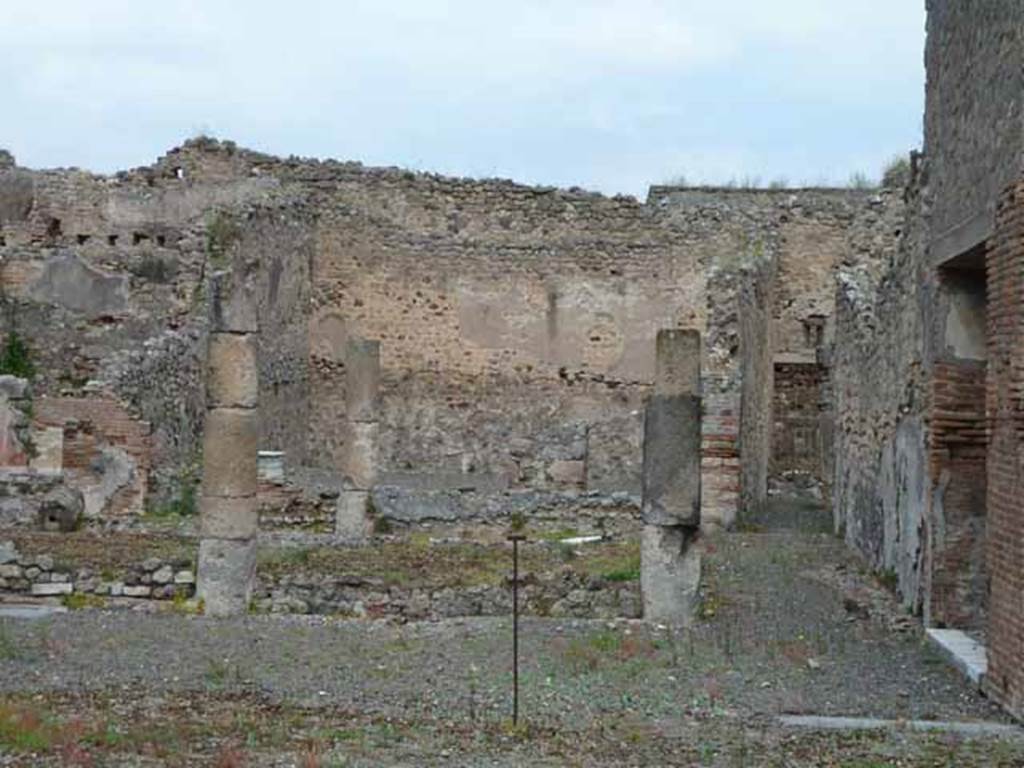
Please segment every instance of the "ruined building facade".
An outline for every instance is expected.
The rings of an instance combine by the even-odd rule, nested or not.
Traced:
[[[1020,372],[1024,250],[1021,232],[1024,71],[1024,8],[1013,2],[969,3],[934,0],[928,3],[927,98],[924,153],[915,162],[915,178],[908,193],[908,217],[900,248],[884,260],[864,259],[840,272],[835,363],[837,438],[834,508],[838,527],[878,568],[891,570],[908,607],[922,613],[928,625],[961,629],[986,640],[988,654],[987,690],[1017,715],[1024,713],[1024,516],[1021,512]]]
[[[925,144],[906,190],[736,190],[653,187],[646,201],[485,180],[464,180],[345,163],[276,158],[208,139],[191,140],[149,166],[106,177],[75,170],[28,170],[0,152],[0,333],[27,342],[37,371],[30,385],[0,381],[0,524],[32,524],[43,496],[62,484],[79,491],[87,520],[128,526],[148,508],[188,500],[200,473],[206,400],[201,372],[208,353],[211,276],[241,254],[254,267],[260,450],[282,453],[288,486],[345,499],[366,495],[375,514],[402,522],[639,513],[643,409],[655,383],[655,340],[661,331],[692,329],[701,334],[701,524],[726,527],[764,510],[771,475],[806,472],[828,486],[837,530],[879,570],[889,572],[907,606],[930,625],[960,628],[986,639],[989,651],[988,690],[1017,714],[1024,713],[1024,542],[1019,394],[1023,365],[1024,117],[1024,8],[1007,0],[984,3],[929,2]],[[379,387],[371,422],[349,413],[350,350],[373,347]],[[373,463],[372,482],[346,476],[354,436],[373,433],[360,454]]]
[[[31,171],[7,161],[0,171],[0,247],[5,329],[28,341],[35,359],[33,417],[37,467],[59,471],[84,492],[87,518],[127,517],[181,495],[198,474],[205,397],[200,376],[208,332],[204,314],[210,275],[238,251],[258,265],[260,449],[283,452],[289,480],[299,485],[340,489],[346,445],[346,351],[350,339],[379,341],[381,386],[374,510],[396,520],[488,519],[516,512],[570,515],[636,507],[640,488],[643,402],[653,387],[656,332],[677,327],[698,330],[704,338],[703,521],[729,527],[741,512],[764,504],[769,471],[805,470],[826,479],[830,476],[831,411],[827,351],[833,331],[834,269],[862,249],[880,253],[891,247],[893,223],[903,215],[899,192],[824,190],[746,191],[654,187],[647,202],[495,181],[464,180],[342,163],[279,159],[201,138],[172,151],[153,165],[106,178],[75,170]]]

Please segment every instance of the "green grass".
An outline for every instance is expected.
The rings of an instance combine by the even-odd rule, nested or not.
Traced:
[[[100,609],[107,607],[107,602],[105,598],[98,595],[77,592],[62,596],[61,601],[62,605],[70,610],[79,610],[91,608]]]

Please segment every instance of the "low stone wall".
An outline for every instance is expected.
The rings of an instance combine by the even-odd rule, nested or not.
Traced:
[[[260,578],[254,593],[253,609],[260,612],[334,614],[374,618],[394,616],[412,620],[440,619],[454,617],[508,615],[511,611],[511,579],[501,585],[430,588],[387,586],[379,580],[307,573],[297,573],[271,581]],[[599,577],[581,575],[567,569],[559,573],[520,577],[520,611],[527,615],[588,618],[639,618],[641,614],[639,581],[615,582]]]
[[[189,598],[193,594],[195,577],[189,560],[162,560],[158,558],[149,558],[137,566],[117,575],[65,564],[46,554],[20,554],[12,542],[0,542],[0,594],[40,598],[80,595],[157,599]]]

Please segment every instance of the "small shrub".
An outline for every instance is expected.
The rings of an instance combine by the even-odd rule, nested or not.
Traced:
[[[886,569],[877,573],[877,579],[880,585],[887,590],[894,593],[898,590],[899,582],[899,577],[895,570],[891,569]]]
[[[151,254],[147,254],[133,271],[136,276],[157,283],[165,283],[169,281],[173,275],[173,270],[172,266],[169,262],[158,256]]]
[[[882,177],[882,186],[895,189],[904,188],[910,183],[912,169],[910,161],[907,156],[899,156],[894,158],[888,163],[884,169]]]
[[[12,375],[20,378],[31,379],[35,374],[35,366],[32,360],[32,355],[27,343],[22,339],[16,329],[12,328],[8,334],[3,347],[0,351],[0,375]]]
[[[850,175],[848,183],[848,188],[856,190],[869,190],[877,187],[877,184],[865,174],[861,172],[856,172]]]
[[[513,512],[510,516],[509,528],[514,533],[520,533],[525,530],[527,522],[526,516],[521,512]]]
[[[387,535],[391,534],[393,529],[390,520],[386,517],[380,516],[373,519],[373,533],[376,535]]]
[[[219,211],[210,215],[207,220],[206,235],[206,252],[209,259],[215,263],[223,262],[232,246],[237,242],[241,234],[241,229],[232,215],[223,211]]]

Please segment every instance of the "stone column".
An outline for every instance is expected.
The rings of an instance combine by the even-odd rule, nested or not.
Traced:
[[[201,534],[197,580],[197,597],[203,601],[205,613],[211,616],[237,615],[248,611],[255,569],[258,522],[256,497],[259,424],[256,337],[257,327],[255,302],[245,289],[225,274],[217,274],[212,281],[212,312],[206,373],[207,405],[203,443],[203,468],[201,506]]]
[[[691,330],[662,330],[657,333],[655,388],[646,405],[643,453],[643,483],[641,561],[641,583],[645,619],[678,625],[691,624],[696,612],[701,571],[700,549],[695,545],[700,525],[701,429],[700,367],[701,348],[699,332]]]
[[[369,532],[369,517],[370,495],[377,478],[379,429],[380,341],[352,338],[347,342],[345,357],[346,387],[346,404],[345,445],[342,470],[346,477],[346,484],[339,497],[336,512],[336,535],[353,539],[364,536]]]

